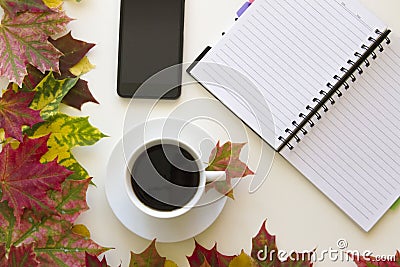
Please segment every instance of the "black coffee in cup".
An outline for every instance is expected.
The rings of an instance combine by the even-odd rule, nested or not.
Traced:
[[[185,206],[193,197],[196,193],[200,182],[200,175],[196,161],[190,153],[180,146],[171,144],[159,144],[148,148],[140,154],[133,164],[131,175],[131,184],[134,192],[139,200],[147,206],[155,210],[162,211],[171,211]]]

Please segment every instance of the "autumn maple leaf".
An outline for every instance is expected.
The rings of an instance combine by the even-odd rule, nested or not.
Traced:
[[[107,261],[105,257],[104,255],[101,261],[100,261],[97,256],[91,255],[86,252],[85,255],[85,267],[108,267]]]
[[[239,159],[240,154],[243,147],[246,143],[235,143],[227,142],[221,146],[219,140],[209,157],[211,162],[207,168],[208,171],[226,171],[227,181],[229,181],[233,178],[239,178],[254,174],[248,167],[246,164]]]
[[[239,158],[241,151],[245,143],[235,143],[227,142],[221,146],[219,141],[218,141],[215,148],[212,151],[209,159],[210,163],[206,170],[209,171],[225,171],[226,175],[226,180],[222,181],[216,181],[211,183],[207,185],[207,189],[214,188],[219,192],[233,198],[233,189],[231,183],[231,178],[241,178],[250,175],[255,174],[248,167],[246,163],[242,162]]]
[[[58,235],[54,235],[49,238],[39,240],[36,245],[38,249],[36,250],[37,258],[43,266],[84,266],[85,263],[86,253],[97,256],[110,249],[100,246],[91,239],[73,232],[73,230],[68,229],[64,226],[62,232]],[[71,224],[62,222],[68,226]],[[65,265],[59,265],[60,261]]]
[[[60,74],[55,73],[55,79],[75,78],[76,76],[71,73],[70,69],[80,62],[91,48],[93,48],[94,44],[78,40],[72,37],[71,32],[59,38],[54,40],[50,38],[49,41],[57,49],[64,54],[59,58],[59,64]],[[80,78],[63,99],[62,102],[79,110],[84,103],[89,102],[98,103],[91,93],[88,87],[88,82]],[[27,74],[24,79],[23,86],[30,90],[34,89],[43,79],[46,75],[31,65],[27,65]]]
[[[0,266],[5,266],[7,265],[6,250],[5,244],[0,244]]]
[[[46,164],[41,164],[39,159],[48,151],[47,146],[48,136],[32,140],[25,136],[24,140],[16,150],[12,149],[10,145],[6,145],[0,153],[0,186],[2,194],[1,201],[7,201],[9,206],[13,209],[17,222],[19,222],[25,208],[34,209],[38,211],[44,210],[50,213],[54,212],[55,204],[53,200],[49,197],[48,190],[61,190],[61,185],[64,181],[72,172],[61,166],[55,161],[50,162]]]
[[[40,112],[29,108],[29,106],[33,99],[35,94],[34,92],[20,92],[16,93],[9,89],[3,95],[0,99],[0,128],[3,128],[5,132],[5,137],[11,137],[18,140],[18,141],[22,141],[22,129],[21,129],[23,125],[32,126],[37,123],[42,121],[42,118],[40,116]]]
[[[27,12],[19,13],[14,18],[6,13],[3,18],[0,25],[0,76],[5,76],[12,82],[14,82],[20,86],[27,72],[26,65],[31,64],[43,72],[48,70],[59,71],[59,59],[62,53],[55,48],[48,40],[49,36],[56,34],[62,33],[65,29],[66,24],[72,20],[62,12],[56,12],[53,11],[37,13]]]
[[[5,251],[7,248],[3,245],[7,244],[8,250],[14,246],[20,247],[22,244],[27,245],[34,244],[35,257],[40,261],[40,266],[84,266],[85,262],[85,252],[97,256],[109,249],[98,245],[94,241],[89,238],[90,234],[82,234],[88,232],[87,228],[81,225],[80,230],[76,230],[77,226],[64,219],[63,214],[59,215],[37,216],[36,212],[26,209],[19,224],[15,223],[15,219],[11,208],[9,208],[5,202],[0,202],[0,266],[9,266],[2,264],[2,244]]]
[[[187,258],[189,262],[190,266],[199,266],[205,262],[206,262],[211,266],[221,266],[219,267],[229,266],[229,264],[234,258],[234,256],[230,256],[224,255],[218,252],[217,249],[216,244],[210,249],[209,250],[203,247],[198,243],[195,240],[195,248],[191,256],[187,257]]]
[[[6,250],[4,245],[0,245],[0,266],[8,266],[12,267],[25,266],[34,267],[39,266],[39,262],[36,258],[33,247],[33,244],[26,245],[22,245],[17,247],[13,246],[12,245],[9,251],[7,259],[6,256]]]
[[[91,48],[92,48],[96,45],[94,44],[75,39],[72,36],[70,31],[69,33],[55,40],[51,39],[49,40],[57,49],[63,53],[63,56],[60,57],[60,71],[61,73],[60,78],[71,78],[76,77],[70,71],[70,69],[81,61]],[[80,110],[82,105],[87,102],[98,103],[89,90],[87,80],[79,79],[75,86],[70,90],[63,100],[63,103],[76,108]]]
[[[25,1],[17,0],[0,0],[0,5],[3,9],[10,17],[13,17],[18,14],[16,13],[28,11],[29,12],[39,12],[50,11],[50,9],[46,6],[42,0],[23,0]]]
[[[265,221],[257,234],[252,240],[252,244],[251,257],[262,267],[287,267],[291,266],[306,267],[311,267],[314,265],[311,261],[310,256],[313,251],[304,254],[295,252],[289,256],[284,260],[280,260],[278,250],[276,243],[276,237],[268,232],[266,228],[266,223]]]
[[[88,206],[86,200],[86,195],[87,189],[92,179],[77,180],[73,180],[69,178],[62,184],[62,188],[61,192],[54,191],[51,197],[57,204],[56,209],[61,215],[62,219],[73,223],[82,212],[88,210]]]
[[[165,257],[161,257],[158,253],[155,246],[155,240],[153,240],[151,244],[142,252],[137,254],[133,252],[131,252],[131,257],[129,266],[132,267],[137,266],[150,267],[163,267],[165,263],[166,259]]]

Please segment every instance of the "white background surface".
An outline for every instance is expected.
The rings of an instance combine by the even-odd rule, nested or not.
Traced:
[[[337,240],[344,237],[349,245],[348,249],[371,250],[375,255],[384,254],[393,254],[400,246],[400,208],[394,211],[389,211],[369,233],[364,232],[305,178],[278,155],[272,166],[271,172],[259,190],[252,194],[248,193],[249,179],[244,179],[235,190],[236,201],[229,200],[217,221],[207,230],[195,238],[202,245],[210,249],[217,241],[219,250],[226,254],[239,254],[242,248],[249,253],[251,246],[251,239],[258,231],[263,221],[267,218],[269,232],[276,235],[278,248],[288,250],[294,249],[299,251],[317,248],[317,251],[336,247]],[[128,266],[130,251],[139,252],[146,248],[150,242],[141,238],[124,228],[113,214],[106,200],[104,184],[106,178],[106,163],[113,147],[122,136],[124,115],[129,101],[118,97],[116,93],[116,74],[119,14],[119,0],[84,0],[80,3],[69,1],[63,5],[68,15],[77,19],[69,24],[73,37],[98,44],[88,55],[97,68],[85,76],[89,83],[90,88],[100,105],[86,104],[81,113],[68,108],[68,113],[83,116],[89,115],[91,123],[110,136],[92,147],[80,148],[74,151],[77,158],[93,177],[97,187],[90,187],[87,196],[90,210],[79,217],[78,222],[87,225],[95,241],[104,246],[116,248],[106,253],[108,263],[112,266]],[[186,0],[184,61],[192,61],[203,49],[206,45],[213,45],[234,21],[235,13],[245,0]],[[371,9],[392,28],[395,33],[400,34],[400,0],[363,0],[362,2]],[[160,254],[174,261],[180,266],[188,266],[186,256],[192,253],[195,242],[191,239],[182,242],[169,244],[156,244]],[[165,104],[163,108],[169,109],[183,101],[198,97],[209,97],[208,93],[199,84],[184,90],[180,101]],[[331,262],[329,260],[314,266],[356,266],[351,263]],[[257,138],[250,132],[250,140],[255,140],[252,150],[257,144]],[[129,123],[135,124],[144,119],[138,113],[137,120]],[[268,147],[263,151],[271,157],[273,151]],[[256,168],[256,162],[250,162],[250,167]]]

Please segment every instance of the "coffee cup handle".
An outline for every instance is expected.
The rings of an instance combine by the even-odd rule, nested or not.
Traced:
[[[207,182],[211,182],[215,181],[220,180],[222,181],[226,179],[226,175],[225,171],[205,171],[206,181]]]

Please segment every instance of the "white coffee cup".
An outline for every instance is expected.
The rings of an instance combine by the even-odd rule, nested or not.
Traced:
[[[202,162],[199,154],[196,149],[181,140],[176,139],[168,137],[170,138],[155,138],[151,140],[146,140],[146,143],[133,151],[127,159],[127,167],[125,173],[125,184],[126,192],[134,205],[144,213],[157,218],[173,218],[181,215],[187,212],[196,206],[205,192],[206,183],[218,180],[222,180],[226,178],[225,171],[206,171],[206,164]],[[167,211],[157,210],[145,204],[136,194],[132,186],[131,175],[133,171],[132,169],[139,156],[148,149],[155,146],[160,145],[175,145],[184,149],[193,157],[198,169],[199,179],[198,185],[195,188],[195,192],[192,198],[184,205],[173,210]]]

